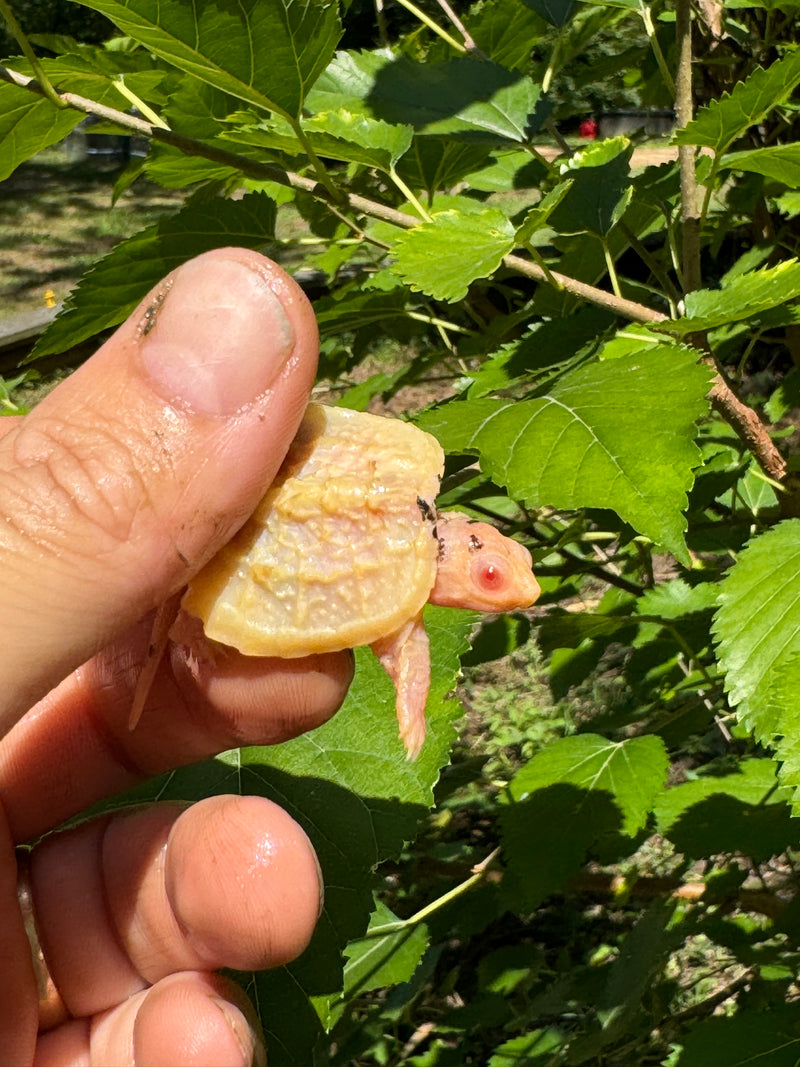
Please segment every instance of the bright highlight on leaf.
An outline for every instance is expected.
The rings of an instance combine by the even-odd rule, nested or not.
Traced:
[[[794,732],[800,725],[800,708],[792,695],[791,704],[775,696],[781,692],[776,686],[778,672],[787,667],[800,651],[800,519],[785,520],[764,534],[753,539],[730,570],[722,585],[721,604],[715,619],[714,630],[718,644],[718,658],[724,673],[729,700],[746,726],[764,743],[772,744],[777,734],[786,732],[791,721],[784,716],[790,715]]]
[[[424,222],[398,239],[394,246],[396,260],[394,271],[410,286],[439,300],[456,301],[465,298],[471,281],[491,275],[514,244],[514,228],[503,212],[496,208],[478,206],[469,210],[449,210],[437,212],[430,222]]]

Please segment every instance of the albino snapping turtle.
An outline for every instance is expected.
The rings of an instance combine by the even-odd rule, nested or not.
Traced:
[[[497,612],[529,607],[540,594],[528,550],[488,525],[458,513],[437,513],[435,502],[443,469],[443,453],[436,439],[409,423],[341,408],[310,404],[278,475],[246,524],[191,582],[180,605],[188,614],[201,618],[206,636],[249,655],[291,658],[370,644],[395,684],[400,735],[410,758],[416,757],[426,737],[425,706],[430,680],[429,648],[421,614],[425,602]],[[132,720],[137,719],[144,697],[138,693]]]

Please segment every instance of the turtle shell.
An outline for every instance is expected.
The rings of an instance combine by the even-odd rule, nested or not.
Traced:
[[[311,403],[275,481],[243,528],[192,581],[182,603],[185,610],[201,619],[207,636],[247,654],[288,658],[358,646],[392,634],[423,608],[436,578],[438,543],[434,531],[435,501],[443,468],[443,453],[435,438],[404,421]]]

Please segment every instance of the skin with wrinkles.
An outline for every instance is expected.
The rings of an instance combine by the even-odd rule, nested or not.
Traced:
[[[426,734],[425,707],[430,681],[429,645],[421,614],[427,602],[494,613],[529,607],[540,595],[528,550],[492,527],[457,513],[439,513],[434,505],[443,469],[443,454],[437,440],[407,422],[311,403],[276,479],[245,526],[192,581],[182,601],[184,612],[201,619],[206,637],[248,655],[292,658],[370,644],[395,684],[400,735],[411,759],[419,753]],[[179,624],[172,628],[172,638],[186,644],[187,626]],[[159,623],[166,638],[167,620]]]

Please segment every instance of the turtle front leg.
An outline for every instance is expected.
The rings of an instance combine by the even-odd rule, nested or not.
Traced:
[[[426,734],[425,708],[430,684],[430,654],[428,638],[421,613],[395,633],[373,643],[371,647],[395,685],[396,693],[396,709],[399,726],[399,735],[405,747],[409,759],[415,759],[423,746]]]

